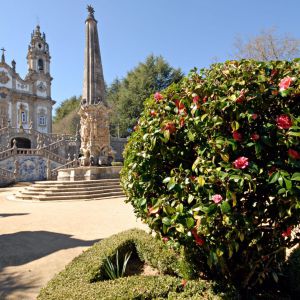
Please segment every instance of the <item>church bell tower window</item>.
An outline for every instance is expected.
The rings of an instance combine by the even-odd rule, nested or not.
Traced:
[[[43,71],[44,69],[44,61],[42,59],[38,59],[38,69],[39,71]]]

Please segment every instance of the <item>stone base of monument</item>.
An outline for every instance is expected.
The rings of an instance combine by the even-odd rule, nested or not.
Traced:
[[[89,180],[106,179],[119,178],[119,175],[122,167],[120,166],[97,167],[95,167],[97,166],[90,166],[86,167],[82,167],[72,168],[62,169],[58,170],[58,171],[57,181],[76,181]]]

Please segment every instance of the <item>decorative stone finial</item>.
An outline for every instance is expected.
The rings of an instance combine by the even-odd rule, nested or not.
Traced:
[[[4,63],[5,61],[5,51],[6,51],[4,47],[0,50],[2,51],[1,62]]]
[[[88,11],[90,16],[93,17],[94,17],[94,12],[95,12],[94,8],[90,5],[88,5],[87,8]]]
[[[15,60],[12,60],[11,64],[12,66],[13,71],[16,71],[16,64]]]

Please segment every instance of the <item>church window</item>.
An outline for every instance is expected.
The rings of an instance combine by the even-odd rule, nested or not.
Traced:
[[[42,71],[43,69],[44,71],[44,61],[41,59],[39,59],[38,62],[38,70]]]
[[[45,126],[46,124],[46,117],[44,116],[39,116],[39,125],[41,126]]]

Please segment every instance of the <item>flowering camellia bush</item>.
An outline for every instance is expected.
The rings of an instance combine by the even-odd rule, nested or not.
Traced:
[[[125,162],[121,177],[124,189],[137,214],[141,218],[169,244],[181,244],[189,251],[196,250],[204,256],[211,273],[230,280],[241,288],[248,288],[263,282],[267,278],[273,278],[277,282],[283,249],[294,245],[300,241],[296,228],[299,223],[300,205],[300,60],[289,62],[259,62],[243,60],[225,62],[200,71],[192,71],[187,78],[148,99],[145,104],[145,109],[125,150]]]

